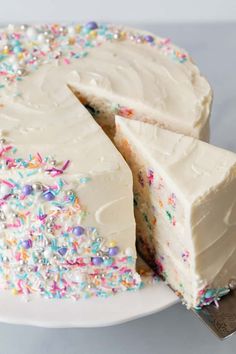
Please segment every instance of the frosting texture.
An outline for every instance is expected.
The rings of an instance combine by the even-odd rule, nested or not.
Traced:
[[[120,104],[137,110],[140,114],[140,119],[156,123],[169,129],[208,140],[208,122],[212,97],[210,86],[186,52],[176,47],[168,40],[143,32],[127,28],[94,24],[92,30],[88,23],[83,26],[79,25],[67,26],[53,25],[9,27],[0,31],[0,97],[25,95],[25,91],[21,84],[29,74],[30,75],[46,64],[47,68],[41,70],[38,74],[42,90],[47,87],[49,91],[59,84],[68,84],[78,90],[82,90],[103,99],[109,99],[111,103]]]

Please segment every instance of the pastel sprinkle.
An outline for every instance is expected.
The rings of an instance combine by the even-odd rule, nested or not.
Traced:
[[[89,22],[85,24],[85,28],[89,29],[90,30],[94,30],[98,28],[98,26],[96,22],[92,21]]]
[[[85,233],[85,229],[84,228],[80,226],[77,226],[73,228],[73,232],[76,236],[80,236],[84,234]]]
[[[103,259],[100,257],[93,257],[92,259],[92,263],[95,265],[101,265],[103,263]]]
[[[28,249],[32,247],[32,242],[29,238],[28,240],[24,240],[22,243],[23,248]]]
[[[150,43],[153,43],[154,41],[154,37],[150,35],[145,35],[144,38],[144,40]]]
[[[58,249],[58,253],[62,256],[64,256],[67,252],[67,248],[66,247],[62,247]]]
[[[112,247],[110,248],[109,248],[108,252],[109,256],[112,256],[110,257],[115,256],[119,253],[119,248],[117,247]]]
[[[25,185],[22,190],[22,192],[25,196],[30,195],[33,191],[33,187],[30,185]]]
[[[43,194],[44,199],[48,201],[53,201],[51,200],[55,199],[55,195],[50,191],[48,191]]]

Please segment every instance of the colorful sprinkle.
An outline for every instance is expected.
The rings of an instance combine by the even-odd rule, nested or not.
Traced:
[[[93,21],[91,21],[87,23],[86,22],[85,27],[86,29],[93,30],[97,29],[98,27],[97,23]]]
[[[109,248],[108,252],[109,256],[112,256],[110,257],[115,256],[119,253],[119,248],[117,247],[112,247],[110,248]]]
[[[84,234],[85,233],[85,229],[84,228],[80,226],[77,226],[73,228],[73,232],[76,236],[80,236]]]
[[[95,265],[100,265],[104,262],[103,261],[102,257],[93,257],[92,259],[92,263]]]
[[[33,191],[33,187],[30,185],[25,185],[22,190],[22,192],[25,196],[30,195]]]
[[[154,37],[150,35],[145,35],[144,38],[144,40],[150,43],[153,43],[154,41]]]
[[[66,247],[62,247],[58,249],[58,253],[62,256],[66,256],[65,255],[67,252],[67,248]]]
[[[26,249],[28,249],[32,247],[32,240],[28,239],[29,240],[24,240],[22,243],[22,247]]]
[[[49,191],[45,193],[44,192],[43,198],[44,196],[44,199],[48,201],[53,201],[51,200],[55,199],[55,195],[51,192]]]
[[[210,289],[206,287],[205,289],[201,289],[198,294],[199,303],[198,304],[195,308],[198,310],[199,310],[203,307],[208,305],[212,303],[215,303],[216,307],[218,307],[218,302],[220,299],[222,297],[226,295],[230,292],[230,289],[228,288]]]

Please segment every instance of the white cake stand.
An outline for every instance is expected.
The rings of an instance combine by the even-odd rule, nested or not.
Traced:
[[[115,295],[105,299],[95,298],[75,301],[71,300],[47,300],[36,296],[26,303],[21,296],[15,296],[6,291],[0,292],[0,322],[15,324],[38,326],[52,328],[66,328],[79,327],[84,328],[109,326],[119,324],[151,314],[158,312],[172,305],[178,301],[177,296],[161,280],[157,282],[150,282],[150,278],[148,279],[144,278],[145,285],[143,289],[133,292],[128,292]]]

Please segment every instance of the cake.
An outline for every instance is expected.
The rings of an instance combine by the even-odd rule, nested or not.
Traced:
[[[103,297],[125,290],[134,290],[140,288],[141,280],[135,269],[136,254],[135,247],[135,225],[132,200],[133,192],[131,172],[121,156],[111,142],[115,133],[115,114],[153,124],[207,141],[209,137],[209,118],[212,96],[210,86],[188,54],[166,40],[145,32],[108,25],[98,25],[95,21],[82,25],[66,25],[9,26],[0,30],[0,120],[1,124],[0,173],[0,287],[27,296],[32,293],[51,298],[85,298],[93,296]]]
[[[162,129],[147,123],[116,117],[116,131],[115,142],[131,168],[134,180],[135,215],[137,226],[137,244],[138,250],[151,266],[155,265],[158,272],[177,293],[182,296],[188,307],[201,308],[229,292],[229,285],[236,276],[236,178],[236,154],[222,149],[196,139]]]

